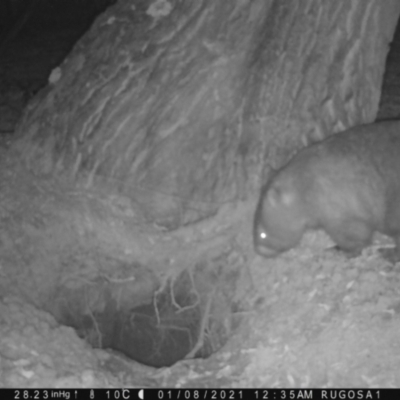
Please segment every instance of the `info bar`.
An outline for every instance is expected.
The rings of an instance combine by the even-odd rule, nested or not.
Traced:
[[[218,389],[214,388],[202,389],[172,389],[164,388],[160,389],[136,388],[125,388],[121,389],[0,389],[0,400],[64,400],[343,400],[389,400],[400,399],[400,389],[367,389],[363,388],[357,389],[278,389]]]

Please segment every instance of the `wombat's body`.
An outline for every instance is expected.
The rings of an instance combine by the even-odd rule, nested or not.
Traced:
[[[306,230],[323,229],[342,250],[355,255],[371,243],[374,231],[378,231],[393,238],[397,247],[390,258],[400,259],[400,121],[390,121],[356,127],[332,136],[325,140],[299,151],[295,157],[272,177],[263,190],[255,216],[254,227],[254,240],[257,253],[267,257],[272,257],[297,245]]]

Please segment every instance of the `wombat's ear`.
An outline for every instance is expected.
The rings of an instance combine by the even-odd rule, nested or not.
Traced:
[[[271,207],[285,206],[289,206],[293,203],[294,197],[292,193],[279,187],[274,186],[276,187],[271,187],[268,192],[267,197],[268,202]]]
[[[288,206],[292,204],[294,200],[294,197],[292,192],[286,191],[282,191],[281,194],[281,201],[284,205]]]
[[[273,207],[277,207],[281,202],[281,191],[279,188],[275,187],[271,187],[268,191],[267,196],[267,200],[270,206]]]

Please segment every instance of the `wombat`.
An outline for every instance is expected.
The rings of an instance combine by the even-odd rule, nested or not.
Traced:
[[[371,243],[374,232],[380,232],[393,238],[396,247],[383,255],[392,262],[400,260],[400,121],[388,121],[358,126],[334,135],[322,141],[301,150],[283,167],[271,177],[262,191],[254,220],[254,240],[256,252],[266,257],[273,257],[296,246],[301,239],[305,231],[321,229],[327,233],[340,249],[352,256],[358,255],[362,249]]]

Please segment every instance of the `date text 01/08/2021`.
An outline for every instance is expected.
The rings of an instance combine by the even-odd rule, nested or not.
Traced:
[[[315,400],[321,399],[332,400],[351,399],[360,400],[368,399],[373,400],[400,399],[400,389],[128,389],[123,389],[0,389],[0,399],[28,400],[47,400],[54,399],[77,400],[129,400],[133,399],[146,400],[245,400],[296,400],[300,399]]]

